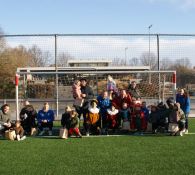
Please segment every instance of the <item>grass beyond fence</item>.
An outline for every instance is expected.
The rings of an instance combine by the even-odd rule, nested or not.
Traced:
[[[130,136],[122,136],[116,137],[112,136],[104,137],[87,137],[80,139],[73,138],[66,140],[59,139],[56,137],[49,138],[29,137],[24,141],[19,142],[15,141],[0,140],[0,153],[1,163],[0,170],[1,174],[26,174],[41,174],[54,175],[65,174],[69,175],[74,174],[83,174],[87,175],[104,174],[109,175],[114,174],[125,175],[165,175],[179,175],[192,175],[195,171],[195,154],[194,150],[195,146],[195,135],[191,134],[181,137],[167,136],[160,134],[158,135]],[[195,133],[195,119],[190,119],[190,133]]]

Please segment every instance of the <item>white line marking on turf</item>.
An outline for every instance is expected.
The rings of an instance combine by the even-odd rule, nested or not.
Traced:
[[[92,135],[88,136],[84,135],[81,137],[87,138],[91,138],[106,137],[115,137],[130,136],[143,136],[141,137],[148,136],[158,136],[158,133],[157,135],[150,133],[145,133],[147,134],[139,135],[130,134],[128,135],[121,135],[123,134],[119,135]],[[43,138],[61,138],[58,136],[36,136],[34,137]],[[186,135],[195,135],[195,133],[189,133],[187,134],[183,134]],[[72,136],[69,138],[76,138],[76,136]],[[164,134],[164,136],[169,136],[169,133],[168,135]]]

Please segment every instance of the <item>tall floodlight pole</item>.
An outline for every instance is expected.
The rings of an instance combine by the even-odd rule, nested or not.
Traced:
[[[153,25],[152,24],[148,27],[149,39],[149,62],[150,68],[151,70],[151,66],[150,53],[150,29],[151,29]]]
[[[125,66],[126,64],[127,58],[127,54],[126,54],[128,47],[125,47]]]
[[[59,109],[59,90],[58,87],[59,89],[58,84],[58,73],[57,75],[58,70],[58,66],[57,62],[58,64],[57,59],[57,37],[56,33],[54,37],[55,41],[55,64],[56,78],[56,116],[58,119]]]
[[[151,65],[150,52],[150,29],[152,28],[152,24],[148,26],[149,40],[149,53],[148,58],[150,69],[151,71]],[[149,74],[149,84],[151,84],[151,74]]]

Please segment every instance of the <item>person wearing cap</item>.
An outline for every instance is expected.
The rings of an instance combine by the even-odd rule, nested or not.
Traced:
[[[86,135],[89,136],[90,132],[93,134],[100,134],[100,120],[99,109],[97,107],[98,101],[95,99],[93,99],[90,104],[89,109],[88,107],[88,111],[86,115]]]
[[[44,109],[39,110],[37,117],[38,123],[38,127],[41,132],[39,134],[40,136],[44,134],[45,131],[44,130],[45,128],[49,128],[49,133],[50,137],[52,135],[52,131],[54,118],[54,111],[50,109],[49,108],[49,103],[47,102],[45,102],[43,108]]]

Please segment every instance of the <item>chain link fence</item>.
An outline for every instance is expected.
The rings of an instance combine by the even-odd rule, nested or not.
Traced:
[[[17,67],[53,67],[55,68],[68,66],[68,60],[110,60],[109,66],[149,66],[153,70],[167,70],[172,64],[176,63],[190,67],[194,67],[195,63],[194,59],[195,57],[195,35],[156,34],[73,34],[69,34],[65,35],[61,34],[53,34],[49,35],[0,35],[0,64],[1,68],[0,75],[0,94],[1,104],[5,103],[9,98],[14,100],[15,96],[14,77]],[[67,91],[68,84],[72,84],[72,79],[81,75],[72,75],[68,77],[60,75],[58,82],[55,75],[51,75],[48,79],[48,76],[45,81],[44,87],[35,86],[24,84],[20,85],[20,98],[34,98],[45,99],[56,98],[56,82],[59,83],[59,101],[61,98],[65,99],[61,89],[63,89],[65,85]],[[157,84],[158,98],[160,93],[161,99],[165,93],[161,92],[163,86],[168,86],[167,79],[163,85],[163,77],[169,78],[172,75],[160,75],[160,78],[157,78],[153,84]],[[107,75],[106,73],[105,76],[99,75],[95,81],[89,81],[96,86],[93,87],[96,94],[97,94],[103,85]],[[111,75],[119,82],[118,85],[123,87],[128,82],[123,78],[133,75],[128,75],[122,76],[122,74],[115,73]],[[88,74],[90,79],[95,76],[92,74]],[[40,80],[38,75],[36,85],[38,81],[42,82]],[[66,92],[65,94],[70,94],[70,92]],[[155,95],[151,98],[156,98]],[[141,84],[140,87],[142,89]]]

